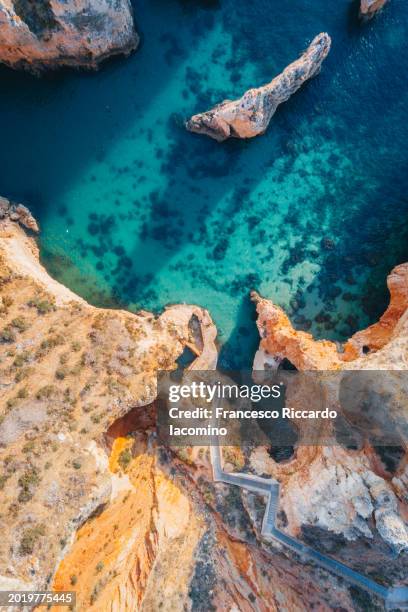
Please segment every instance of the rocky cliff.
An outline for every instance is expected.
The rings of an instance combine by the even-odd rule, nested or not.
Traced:
[[[50,278],[39,262],[37,244],[26,236],[22,228],[5,216],[0,222],[0,287],[1,293],[0,366],[1,404],[0,431],[0,483],[2,498],[0,522],[4,536],[0,544],[0,583],[4,587],[41,588],[50,583],[58,562],[69,548],[74,532],[91,516],[127,488],[125,481],[119,483],[109,470],[104,447],[104,435],[112,423],[136,406],[149,405],[155,397],[156,373],[159,368],[173,368],[186,343],[201,353],[201,342],[212,322],[206,312],[196,307],[174,305],[157,318],[149,313],[136,314],[94,308]],[[203,333],[198,337],[196,326],[202,326]]]
[[[257,544],[239,493],[223,486],[213,487],[207,448],[177,453],[156,445],[155,416],[156,370],[173,368],[186,346],[198,356],[198,368],[214,368],[216,331],[207,312],[197,307],[181,305],[169,308],[160,316],[94,308],[49,277],[39,262],[37,245],[14,219],[12,206],[0,221],[0,290],[1,294],[0,365],[1,406],[0,425],[0,481],[1,495],[0,524],[3,535],[0,544],[0,584],[3,589],[67,588],[77,590],[77,610],[154,610],[237,608],[241,610],[275,610],[283,600],[295,610],[302,609],[302,589],[326,611],[331,608],[330,596],[324,594],[325,581],[316,585],[308,568],[301,577],[285,555],[273,561],[271,553]]]
[[[331,610],[335,602],[342,602],[345,609],[352,609],[352,598],[346,589],[340,588],[333,600],[327,585],[336,579],[309,566],[295,567],[291,555],[262,542],[256,529],[257,516],[261,514],[264,502],[228,486],[213,484],[208,449],[181,450],[177,452],[157,446],[155,435],[155,375],[159,368],[171,369],[186,346],[197,355],[197,368],[214,368],[216,331],[207,312],[193,306],[173,306],[160,316],[96,309],[50,278],[39,262],[36,244],[15,221],[12,206],[0,221],[0,277],[2,324],[0,334],[0,380],[2,396],[0,426],[0,482],[2,501],[0,520],[3,536],[0,546],[0,583],[3,588],[31,589],[48,587],[76,589],[78,610],[148,610],[203,609],[276,610],[283,604],[293,610],[304,610],[304,599],[323,610]],[[237,459],[240,453],[231,451],[228,456]]]
[[[256,369],[263,369],[263,365],[269,362],[278,363],[286,358],[299,370],[323,370],[359,368],[363,370],[370,369],[384,370],[389,369],[407,369],[408,325],[408,264],[401,264],[393,269],[387,279],[387,284],[390,295],[389,306],[378,322],[352,336],[340,349],[337,343],[325,340],[316,341],[310,333],[295,330],[284,311],[269,300],[261,298],[256,292],[252,292],[252,298],[256,305],[258,315],[257,324],[261,339],[259,350],[255,358]]]
[[[265,132],[273,115],[280,104],[286,101],[308,80],[317,74],[320,70],[322,63],[330,51],[331,40],[328,34],[322,33],[315,37],[310,45],[300,58],[291,64],[280,74],[269,83],[256,89],[250,89],[239,99],[234,101],[226,100],[209,111],[195,115],[186,123],[187,130],[209,136],[220,142],[230,137],[243,138],[251,138]]]
[[[37,246],[22,228],[14,206],[8,207],[0,222],[0,304],[2,319],[0,334],[0,385],[2,397],[0,423],[0,473],[1,503],[0,587],[30,589],[50,587],[77,591],[77,611],[146,610],[205,610],[228,609],[247,611],[295,610],[374,609],[378,602],[278,544],[265,541],[260,535],[265,499],[241,489],[213,482],[208,448],[178,449],[159,446],[156,437],[156,374],[159,369],[173,369],[186,348],[196,355],[195,368],[213,369],[217,353],[215,342],[216,330],[208,313],[198,306],[172,306],[159,316],[94,308],[51,278],[39,263]],[[390,473],[373,447],[353,453],[345,448],[301,448],[284,463],[274,460],[265,447],[249,453],[233,447],[223,450],[226,470],[247,469],[279,478],[282,493],[279,520],[288,531],[352,564],[357,559],[371,574],[380,573],[388,580],[398,581],[406,537],[402,518],[407,485],[406,463],[403,458]],[[288,355],[297,367],[342,367],[345,362],[331,351],[327,342],[320,361],[313,337],[295,332],[281,310],[257,296],[258,323],[262,338],[258,362],[274,364]],[[377,346],[348,362],[359,368],[359,359],[389,358],[390,350],[405,354],[405,266],[401,266],[391,276],[389,284],[393,296],[388,312],[370,334]],[[361,344],[358,336],[353,351]]]
[[[278,479],[281,484],[280,511],[287,531],[322,551],[336,556],[345,563],[383,583],[400,584],[404,579],[404,570],[408,557],[408,470],[406,448],[406,439],[402,436],[400,444],[393,442],[390,446],[375,441],[368,436],[355,448],[337,441],[329,446],[298,445],[289,459],[280,463],[273,459],[276,449],[256,449],[251,455],[251,465],[259,473],[267,473]],[[342,346],[328,341],[316,341],[309,333],[295,330],[282,309],[255,293],[252,297],[256,304],[261,342],[254,363],[255,370],[262,370],[266,367],[276,367],[286,359],[299,371],[337,371],[339,381],[344,380],[339,374],[348,371],[364,371],[368,386],[365,399],[372,402],[374,391],[381,399],[380,405],[375,404],[375,413],[378,417],[385,409],[385,423],[391,423],[398,409],[398,422],[404,430],[408,421],[408,404],[403,393],[394,403],[388,399],[407,387],[404,381],[401,388],[394,384],[401,371],[407,370],[408,346],[408,263],[395,267],[388,278],[390,304],[379,322],[356,334]],[[333,408],[341,411],[342,407],[337,390],[329,400]],[[300,440],[306,424],[297,427]]]
[[[68,66],[94,68],[105,58],[117,54],[128,53],[137,47],[138,37],[134,28],[131,4],[129,0],[0,0],[0,60],[13,68],[25,68],[35,72],[48,68],[56,68],[60,66]]]

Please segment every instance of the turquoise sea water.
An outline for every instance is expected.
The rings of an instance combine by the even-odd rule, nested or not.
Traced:
[[[249,3],[226,0],[138,0],[133,3],[142,46],[129,58],[110,61],[97,73],[62,72],[40,79],[0,69],[1,153],[0,193],[29,205],[41,223],[41,257],[54,276],[94,303],[158,310],[168,303],[191,302],[208,307],[220,330],[224,364],[236,366],[250,362],[257,339],[253,310],[247,296],[253,288],[285,307],[299,328],[310,329],[319,337],[342,339],[378,317],[386,303],[385,277],[393,265],[407,260],[408,154],[407,102],[408,4],[405,0],[392,0],[381,15],[366,25],[358,24],[356,3],[343,0],[329,4],[324,0],[253,0]],[[229,141],[222,144],[184,131],[183,120],[225,98],[239,97],[247,88],[267,82],[300,54],[318,32],[329,31],[334,44],[321,72],[277,112],[266,135],[249,141]]]

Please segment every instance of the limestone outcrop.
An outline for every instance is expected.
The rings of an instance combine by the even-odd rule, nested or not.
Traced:
[[[65,66],[96,68],[101,61],[110,56],[123,53],[127,54],[137,47],[138,39],[134,26],[131,4],[129,0],[79,0],[75,1],[49,0],[0,0],[0,61],[14,68],[25,68],[34,72]]]
[[[94,308],[50,277],[39,262],[37,245],[8,214],[0,220],[0,305],[2,320],[0,330],[0,482],[1,496],[0,525],[3,535],[0,544],[0,583],[2,588],[37,589],[51,588],[76,590],[78,611],[211,609],[276,610],[282,604],[293,610],[302,609],[304,597],[327,612],[340,601],[345,609],[352,609],[348,591],[336,589],[336,601],[327,587],[328,580],[306,567],[300,576],[289,557],[255,546],[251,528],[245,528],[245,512],[239,492],[222,486],[215,491],[207,449],[203,448],[171,450],[157,445],[155,416],[156,372],[160,369],[173,369],[186,346],[197,356],[192,367],[200,369],[213,368],[217,359],[216,330],[208,313],[199,307],[184,305],[169,307],[161,316]]]
[[[402,437],[400,445],[393,442],[390,447],[367,436],[361,446],[352,449],[337,442],[329,446],[298,445],[291,459],[281,463],[274,461],[265,449],[258,448],[252,453],[251,464],[256,472],[269,474],[280,481],[282,492],[280,510],[285,519],[285,526],[291,534],[303,538],[309,544],[331,554],[362,572],[382,576],[389,584],[400,583],[403,577],[401,571],[408,555],[408,526],[406,520],[408,513],[408,492],[406,440]],[[395,393],[401,393],[394,383],[401,370],[408,370],[408,264],[403,264],[393,269],[388,278],[390,297],[389,306],[379,322],[356,334],[341,347],[330,341],[316,341],[309,333],[295,330],[281,308],[253,292],[258,314],[258,328],[262,340],[253,365],[257,371],[270,367],[276,367],[286,358],[300,371],[335,371],[339,381],[343,371],[375,371],[363,373],[368,377],[368,390],[380,394],[384,402]],[[403,395],[398,395],[398,402],[387,402],[386,424],[397,415],[403,431],[407,431],[408,408]],[[338,393],[327,399],[330,409],[342,410]],[[307,425],[297,423],[300,436]],[[381,378],[376,371],[387,370],[387,375]],[[380,407],[375,404],[375,413],[380,414]],[[366,393],[365,398],[373,397]]]
[[[394,369],[400,368],[407,369],[407,362],[402,352],[396,353],[395,346],[405,335],[405,314],[408,308],[408,264],[401,264],[393,269],[386,280],[390,296],[389,306],[378,322],[363,330],[356,333],[345,343],[342,357],[343,361],[352,361],[358,358],[363,358],[374,365],[383,354],[374,355],[381,349],[385,348],[388,362],[387,367]]]
[[[361,0],[360,7],[360,16],[365,19],[370,19],[384,7],[388,0]]]
[[[387,283],[390,294],[390,304],[378,322],[363,330],[356,333],[339,349],[337,344],[331,341],[323,340],[315,341],[311,333],[295,330],[282,308],[252,292],[251,296],[256,305],[258,315],[257,324],[261,339],[260,346],[255,359],[256,369],[263,370],[263,365],[269,363],[278,363],[286,358],[299,370],[367,369],[399,369],[406,370],[408,365],[408,355],[406,351],[408,344],[408,264],[405,263],[395,267],[388,276]]]
[[[207,310],[192,305],[171,306],[160,315],[94,308],[50,277],[40,263],[37,245],[2,201],[0,228],[0,486],[2,501],[0,512],[0,583],[3,588],[37,589],[52,588],[77,591],[77,609],[89,611],[175,609],[303,610],[306,606],[324,611],[340,607],[348,611],[356,610],[348,585],[315,565],[300,561],[291,550],[263,540],[260,535],[265,500],[241,489],[214,482],[208,448],[171,448],[160,446],[156,433],[156,372],[161,369],[174,369],[186,346],[197,356],[190,370],[214,369],[217,360],[216,329]],[[274,461],[265,448],[251,450],[224,448],[225,465],[276,477],[281,483],[279,521],[293,535],[374,577],[378,573],[398,583],[407,545],[405,518],[408,474],[406,457],[390,472],[372,445],[359,449],[306,446],[297,448],[293,458],[281,463]],[[389,278],[391,297],[389,309],[363,342],[359,335],[350,350],[340,354],[333,343],[316,343],[310,334],[295,331],[282,310],[256,295],[261,344],[257,365],[275,365],[286,356],[300,369],[386,368],[395,352],[394,366],[401,369],[407,352],[406,291],[406,266],[398,266]]]
[[[40,263],[37,245],[13,219],[14,207],[7,208],[3,199],[0,226],[0,384],[1,402],[0,425],[0,481],[1,497],[0,526],[5,535],[0,544],[0,579],[4,589],[18,581],[27,589],[45,588],[54,574],[59,561],[69,548],[74,534],[93,514],[119,496],[121,500],[132,487],[125,478],[119,479],[109,469],[103,438],[111,424],[137,406],[149,406],[155,398],[157,370],[176,368],[176,360],[188,344],[204,358],[204,366],[216,350],[210,343],[216,332],[208,313],[198,307],[185,305],[169,307],[160,317],[145,312],[139,314],[95,308],[49,277]],[[157,487],[167,488],[162,477],[157,474]],[[146,534],[147,542],[153,541],[155,533]],[[169,531],[170,527],[157,525],[157,530]],[[118,537],[117,546],[126,544]],[[146,465],[147,474],[154,469]]]
[[[9,218],[10,220],[19,222],[22,226],[30,230],[35,233],[39,233],[39,227],[37,222],[31,214],[28,208],[21,204],[11,203],[7,198],[0,197],[0,220],[5,220],[3,219]]]
[[[256,524],[264,509],[263,500],[223,484],[214,485],[208,448],[177,449],[160,446],[156,434],[156,374],[159,369],[172,369],[187,346],[197,357],[190,369],[212,369],[217,361],[216,330],[207,311],[192,305],[171,306],[158,317],[144,311],[136,314],[93,307],[51,278],[40,264],[37,245],[7,213],[0,219],[0,394],[0,486],[2,502],[0,512],[0,583],[2,588],[37,589],[50,588],[76,590],[78,611],[239,609],[244,611],[288,609],[303,610],[306,604],[328,612],[336,606],[352,611],[351,593],[332,576],[311,565],[295,563],[291,551],[277,548],[258,539]],[[241,459],[242,451],[230,449],[227,464]]]
[[[256,89],[250,89],[239,99],[234,101],[226,100],[209,111],[195,115],[186,123],[186,127],[190,131],[209,136],[220,142],[232,137],[241,138],[251,138],[265,132],[273,115],[280,104],[286,101],[308,80],[317,74],[320,70],[322,63],[329,53],[331,45],[330,36],[326,33],[322,33],[315,37],[310,45],[300,58],[291,64],[280,74],[269,83]]]
[[[260,346],[256,354],[254,362],[254,370],[263,370],[268,363],[277,365],[286,358],[299,370],[328,370],[340,368],[341,359],[334,342],[328,341],[315,341],[310,333],[295,330],[282,308],[261,297],[256,292],[252,292],[251,299],[255,302],[258,316],[257,325],[261,339]]]

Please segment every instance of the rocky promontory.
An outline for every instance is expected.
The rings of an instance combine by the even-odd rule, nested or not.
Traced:
[[[37,244],[8,212],[0,220],[0,385],[2,400],[0,406],[0,525],[3,535],[0,544],[0,584],[2,589],[36,590],[40,589],[75,590],[77,611],[192,610],[229,609],[250,610],[302,609],[304,598],[328,612],[340,601],[345,609],[351,609],[351,598],[345,589],[337,589],[335,599],[326,585],[333,580],[306,566],[294,569],[292,558],[257,542],[246,505],[254,503],[242,492],[213,482],[208,448],[169,448],[159,445],[156,434],[156,375],[159,369],[174,370],[184,350],[196,357],[192,365],[200,370],[214,369],[217,357],[216,330],[208,312],[196,306],[172,305],[160,315],[95,308],[50,277],[40,263]],[[239,448],[229,456],[239,458]]]
[[[160,445],[156,433],[156,375],[159,370],[176,370],[180,357],[193,359],[189,369],[214,370],[217,361],[216,330],[209,313],[198,306],[174,305],[159,315],[95,308],[50,277],[40,263],[36,241],[25,233],[18,208],[4,200],[0,222],[0,392],[0,479],[1,503],[0,582],[2,589],[34,589],[76,590],[78,611],[235,609],[248,611],[290,609],[359,610],[360,595],[333,574],[297,557],[290,549],[264,540],[260,531],[266,503],[262,496],[214,481],[208,447],[176,448]],[[357,450],[335,447],[298,446],[291,457],[280,463],[263,447],[251,449],[224,447],[224,469],[274,476],[281,484],[279,520],[284,529],[297,538],[366,572],[398,582],[408,541],[404,522],[408,482],[405,456],[390,471],[373,446]],[[256,295],[261,345],[257,357],[257,370],[288,358],[299,369],[404,368],[407,347],[407,266],[398,266],[390,277],[391,305],[378,324],[357,335],[347,351],[339,353],[334,343],[318,343],[308,334],[294,330],[282,310]],[[364,594],[367,609],[376,609],[374,600]]]
[[[0,220],[10,219],[12,221],[18,222],[24,227],[35,233],[39,233],[39,227],[36,220],[32,215],[28,208],[21,204],[11,202],[7,199],[0,196]]]
[[[329,53],[331,45],[330,36],[326,33],[322,33],[315,37],[310,45],[300,58],[291,64],[280,74],[269,83],[256,89],[249,89],[240,99],[232,101],[227,100],[217,105],[209,111],[195,115],[186,123],[186,127],[190,131],[209,136],[220,142],[230,137],[243,138],[251,138],[265,132],[273,115],[280,104],[286,101],[308,80],[317,74],[320,70],[322,63]]]
[[[338,343],[326,340],[315,340],[311,334],[294,328],[283,309],[253,292],[251,296],[256,305],[258,316],[257,324],[261,338],[260,346],[255,359],[257,365],[256,369],[262,369],[267,362],[279,363],[286,358],[299,370],[337,370],[357,367],[362,370],[371,369],[383,370],[388,369],[407,369],[406,350],[408,346],[408,264],[406,263],[395,267],[388,276],[387,284],[390,295],[390,301],[388,307],[378,322],[356,333],[339,350]]]
[[[0,416],[0,485],[1,497],[0,526],[6,535],[0,544],[0,583],[3,588],[44,588],[50,582],[60,560],[69,548],[76,530],[90,518],[94,511],[107,505],[118,496],[122,500],[127,492],[126,478],[121,479],[110,472],[103,436],[114,422],[139,406],[150,406],[155,398],[156,372],[160,369],[173,369],[185,346],[196,352],[204,369],[214,367],[212,346],[216,331],[207,312],[195,306],[182,305],[170,307],[158,317],[144,312],[139,314],[95,308],[51,278],[40,264],[37,245],[19,224],[13,209],[8,208],[0,219],[0,386],[2,398]]]
[[[24,68],[34,72],[66,66],[96,68],[103,59],[118,54],[127,54],[138,46],[138,37],[135,31],[130,0],[34,0],[0,0],[0,61],[14,68]]]
[[[400,583],[404,578],[403,568],[408,557],[408,533],[407,516],[408,468],[404,434],[388,445],[379,441],[378,432],[373,436],[364,428],[365,439],[357,446],[341,444],[333,431],[335,443],[324,445],[299,444],[290,459],[281,463],[274,461],[265,449],[257,449],[252,453],[251,464],[258,473],[268,473],[280,482],[282,492],[280,508],[288,532],[324,552],[328,552],[365,575],[378,576],[387,584]],[[280,307],[254,293],[252,297],[256,304],[258,316],[257,322],[261,340],[253,365],[257,371],[277,366],[287,359],[298,371],[319,371],[331,377],[331,394],[326,401],[340,413],[351,404],[349,395],[347,404],[340,400],[340,386],[357,372],[364,375],[354,379],[356,390],[364,389],[363,413],[372,404],[373,414],[388,427],[394,422],[399,432],[407,432],[408,404],[401,389],[405,389],[408,347],[408,264],[400,264],[388,276],[390,303],[379,322],[355,334],[344,345],[324,340],[315,340],[310,333],[296,330]],[[298,426],[299,439],[305,434],[306,422]]]

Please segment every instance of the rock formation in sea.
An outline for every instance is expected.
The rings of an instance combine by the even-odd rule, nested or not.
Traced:
[[[0,220],[8,219],[19,222],[24,227],[36,233],[40,232],[37,222],[31,214],[28,208],[21,204],[10,202],[7,198],[0,197]]]
[[[381,10],[388,1],[389,0],[361,0],[360,7],[360,16],[365,19],[369,19]]]
[[[408,346],[408,319],[406,315],[408,307],[408,264],[401,264],[393,269],[387,279],[387,284],[390,294],[389,306],[378,322],[352,336],[339,351],[337,343],[325,340],[316,341],[310,333],[295,330],[284,311],[270,301],[262,298],[254,291],[251,296],[256,305],[258,316],[257,324],[261,338],[260,347],[255,359],[257,365],[256,369],[262,369],[267,360],[278,362],[286,358],[299,370],[318,370],[349,369],[357,366],[361,369],[407,369],[407,357],[404,349]]]
[[[213,481],[208,447],[176,448],[159,445],[156,434],[156,371],[176,368],[178,358],[188,352],[197,356],[193,366],[201,370],[214,369],[217,354],[216,329],[208,312],[194,305],[169,306],[161,315],[95,308],[50,277],[39,261],[37,245],[7,209],[0,220],[0,392],[0,485],[2,501],[0,512],[0,584],[3,589],[64,589],[77,591],[77,609],[98,612],[113,610],[188,610],[233,609],[249,611],[287,609],[356,610],[364,598],[366,609],[375,609],[376,600],[355,591],[333,574],[299,558],[293,551],[263,539],[260,534],[266,500],[253,493]],[[282,485],[279,518],[290,532],[318,546],[322,544],[341,557],[343,538],[349,543],[347,564],[358,559],[374,575],[397,576],[405,544],[401,516],[408,483],[404,459],[391,475],[374,450],[352,451],[341,448],[297,448],[294,457],[283,463],[275,462],[264,447],[246,455],[244,449],[227,447],[223,450],[225,470],[247,469],[276,476]],[[342,367],[342,360],[329,359],[328,342],[320,362],[313,338],[294,331],[281,309],[257,297],[258,323],[262,336],[258,365],[288,357],[300,368]],[[363,341],[357,334],[353,352],[368,344],[371,352],[349,362],[361,367],[377,356],[374,367],[386,367],[393,353],[395,367],[401,367],[407,339],[405,317],[406,292],[405,267],[401,266],[390,276],[391,306]],[[384,572],[382,544],[391,547],[394,555]]]
[[[0,61],[14,68],[25,68],[35,72],[45,69],[67,66],[96,68],[103,59],[116,54],[128,53],[137,47],[138,37],[135,31],[130,0],[80,0],[76,1],[70,0],[0,0]]]
[[[250,89],[238,100],[225,100],[210,110],[193,116],[186,124],[188,130],[209,136],[220,142],[230,137],[243,138],[251,138],[265,132],[273,115],[280,104],[286,101],[308,80],[317,74],[320,70],[322,63],[329,53],[331,45],[331,39],[327,33],[322,33],[315,37],[310,45],[300,58],[285,68],[283,72],[274,78],[270,83],[255,89]]]

